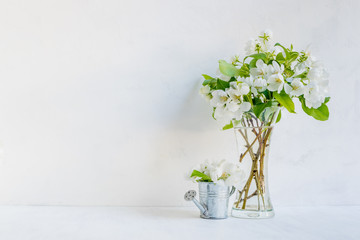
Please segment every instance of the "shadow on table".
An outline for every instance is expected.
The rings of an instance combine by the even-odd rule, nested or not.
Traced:
[[[137,208],[131,209],[136,212],[136,214],[143,216],[150,216],[155,218],[178,219],[193,219],[200,218],[197,209],[189,208],[178,208],[160,207],[148,208],[145,207],[141,208]]]

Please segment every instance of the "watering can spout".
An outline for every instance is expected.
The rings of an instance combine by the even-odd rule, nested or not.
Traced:
[[[196,191],[194,190],[190,190],[186,192],[184,198],[187,201],[193,201],[194,203],[200,210],[202,217],[208,218],[209,217],[208,213],[208,209],[207,209],[206,205],[202,204],[195,198],[196,194]]]

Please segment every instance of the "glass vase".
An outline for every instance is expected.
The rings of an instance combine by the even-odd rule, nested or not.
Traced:
[[[274,210],[270,198],[268,182],[268,160],[271,136],[279,113],[279,108],[267,114],[265,113],[258,118],[254,114],[250,113],[244,115],[241,121],[233,121],[234,128],[238,150],[240,166],[245,171],[246,177],[244,183],[239,186],[236,192],[236,198],[232,208],[232,216],[242,218],[269,218],[274,216]]]

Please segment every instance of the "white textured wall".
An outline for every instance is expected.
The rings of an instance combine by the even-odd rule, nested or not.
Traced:
[[[222,132],[211,118],[209,105],[197,94],[202,73],[214,74],[219,59],[241,52],[246,41],[265,28],[271,28],[277,40],[301,49],[312,43],[313,53],[326,64],[331,75],[332,100],[329,105],[331,116],[329,122],[319,122],[305,115],[298,106],[296,115],[284,114],[273,136],[270,164],[270,189],[274,205],[360,204],[359,183],[359,169],[360,69],[358,61],[360,50],[359,1],[316,1],[312,0],[292,1],[214,1],[204,0],[148,1],[144,0],[132,1],[111,0],[97,1],[9,1],[1,0],[0,5],[0,137],[2,151],[0,157],[0,204],[122,205],[187,205],[183,200],[184,191],[195,185],[184,180],[184,172],[205,158],[214,159],[227,158],[235,161],[236,155],[234,137],[231,131]]]

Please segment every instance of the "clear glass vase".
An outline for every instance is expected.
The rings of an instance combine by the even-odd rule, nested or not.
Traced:
[[[245,171],[246,175],[245,182],[237,190],[236,198],[232,210],[232,216],[242,218],[269,218],[274,216],[274,212],[270,197],[268,183],[268,160],[271,136],[279,113],[279,109],[275,109],[269,113],[261,115],[261,118],[256,118],[254,114],[250,113],[244,115],[241,121],[233,121],[234,128],[239,155],[239,160],[241,168]]]

